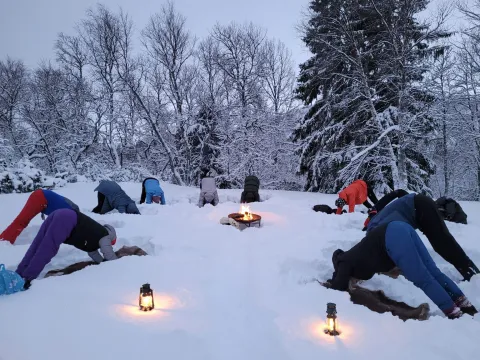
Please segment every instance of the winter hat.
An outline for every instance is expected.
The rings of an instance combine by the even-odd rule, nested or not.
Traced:
[[[111,244],[112,246],[116,244],[116,232],[114,228],[110,225],[109,224],[105,224],[104,227],[107,229],[108,233],[107,237],[108,236],[111,242]]]
[[[157,204],[160,204],[161,200],[161,197],[159,196],[152,196],[152,201]]]
[[[335,206],[339,208],[343,208],[346,204],[346,201],[344,199],[340,198],[338,198],[335,202]]]

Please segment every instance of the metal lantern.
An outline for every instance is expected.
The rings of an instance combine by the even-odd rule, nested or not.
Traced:
[[[150,311],[154,309],[154,300],[153,291],[150,287],[150,284],[146,284],[142,285],[141,289],[140,287],[139,304],[140,310],[145,311]]]
[[[325,333],[331,335],[329,336],[334,336],[339,335],[338,328],[336,304],[332,303],[328,303],[327,306],[327,313],[326,326]]]

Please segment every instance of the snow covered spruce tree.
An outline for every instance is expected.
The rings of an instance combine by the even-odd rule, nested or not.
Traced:
[[[306,104],[311,106],[307,114],[294,130],[294,140],[299,143],[300,164],[299,171],[307,176],[306,190],[336,191],[355,178],[361,177],[375,182],[377,191],[384,192],[394,188],[407,188],[421,192],[429,192],[427,182],[434,169],[433,164],[420,150],[418,143],[427,136],[433,125],[426,112],[427,106],[433,99],[421,88],[425,71],[425,60],[442,50],[441,46],[429,47],[429,43],[450,35],[440,29],[443,18],[434,26],[419,23],[413,16],[425,9],[428,1],[418,0],[397,1],[393,0],[345,0],[337,1],[315,0],[310,3],[310,17],[303,27],[303,40],[314,55],[301,66],[297,95]]]

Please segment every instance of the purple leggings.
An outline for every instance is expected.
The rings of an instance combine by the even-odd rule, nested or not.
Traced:
[[[17,273],[26,280],[32,280],[37,278],[44,268],[58,252],[60,246],[70,235],[77,223],[77,216],[76,212],[70,209],[60,209],[51,213],[41,226],[39,231],[16,270]]]

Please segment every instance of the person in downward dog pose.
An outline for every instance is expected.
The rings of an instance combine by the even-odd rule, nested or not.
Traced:
[[[362,280],[367,280],[371,278],[377,273],[387,273],[397,266],[404,276],[427,295],[444,313],[448,318],[453,319],[460,317],[465,313],[473,316],[478,312],[454,282],[439,270],[415,230],[409,224],[399,221],[393,221],[387,224],[380,225],[370,232],[358,243],[346,252],[338,248],[333,254],[332,259],[334,270],[332,279],[326,281],[325,286],[347,292],[351,278]]]
[[[38,189],[32,192],[22,210],[9,226],[0,234],[0,240],[8,241],[12,244],[14,244],[16,240],[21,233],[29,224],[34,217],[41,213],[43,220],[46,214],[48,217],[53,211],[60,209],[68,209],[79,210],[77,205],[67,198],[49,190]]]
[[[244,189],[242,193],[241,192],[241,197],[240,202],[243,203],[260,202],[259,190],[260,184],[258,177],[252,175],[245,177],[244,185]]]
[[[400,198],[409,194],[408,192],[402,189],[398,189],[389,193],[384,196],[372,207],[368,210],[368,216],[364,223],[364,227],[361,231],[366,231],[369,223],[371,219],[391,202],[398,198]]]
[[[419,229],[427,238],[435,251],[445,260],[455,267],[464,278],[464,280],[469,281],[473,275],[480,273],[479,269],[467,255],[448,229],[443,218],[439,212],[435,201],[427,196],[419,194],[405,194],[388,205],[388,199],[394,199],[395,195],[391,195],[385,202],[379,201],[380,205],[379,211],[368,215],[370,219],[366,225],[367,234],[380,226],[396,221],[407,223],[414,229]],[[397,190],[397,195],[402,195],[404,190]]]
[[[146,203],[147,204],[152,204],[153,203],[165,205],[166,204],[164,192],[160,185],[158,179],[154,178],[146,178],[142,184],[142,191],[141,195],[140,204]]]
[[[343,207],[348,204],[348,212],[353,214],[355,205],[360,205],[362,204],[368,208],[372,208],[372,205],[368,201],[368,197],[374,204],[378,201],[372,188],[373,187],[363,180],[356,180],[340,192],[338,199],[334,202],[337,209],[336,214],[342,214]]]
[[[68,244],[86,252],[97,263],[118,259],[112,247],[116,242],[116,233],[114,228],[108,224],[104,226],[80,212],[69,209],[61,209],[53,212],[42,225],[38,233],[18,266],[16,271],[25,281],[25,289],[29,288],[32,281],[37,278],[44,268],[58,252],[61,244]],[[99,248],[103,255],[98,252]]]
[[[96,207],[92,211],[92,212],[101,214],[105,214],[115,209],[120,213],[135,214],[140,214],[140,213],[135,203],[123,190],[116,182],[108,180],[102,180],[94,191],[98,191],[98,203]]]
[[[200,208],[207,204],[211,204],[215,206],[219,203],[219,199],[218,195],[215,181],[214,177],[209,174],[201,180],[200,187],[200,194],[198,204]]]

